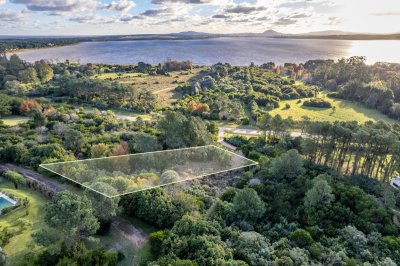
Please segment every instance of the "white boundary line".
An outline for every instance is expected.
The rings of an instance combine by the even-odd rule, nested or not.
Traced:
[[[105,157],[89,159],[54,163],[45,164],[41,164],[38,166],[60,176],[90,190],[100,194],[108,198],[112,198],[119,197],[130,194],[151,189],[155,188],[162,187],[169,185],[197,179],[212,175],[218,174],[240,169],[247,167],[258,165],[258,162],[252,160],[228,150],[214,145],[206,145],[204,146],[200,146],[184,148],[156,151],[152,152],[140,153],[124,155]],[[205,174],[191,178],[186,179],[150,187],[137,190],[120,194],[114,196],[110,196],[96,190],[74,180],[47,167],[47,166],[59,164],[71,163],[75,163],[95,160],[122,157],[140,155],[158,153],[166,153],[172,151],[184,150],[202,148],[206,147],[211,147],[219,149],[238,157],[239,157],[249,162],[249,164],[236,167],[211,173]]]

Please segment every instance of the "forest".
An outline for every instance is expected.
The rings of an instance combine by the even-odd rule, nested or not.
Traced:
[[[0,164],[7,163],[33,170],[61,188],[44,185],[12,170],[1,171],[0,190],[18,199],[21,204],[2,213],[8,222],[0,222],[0,265],[125,265],[130,253],[117,245],[105,246],[102,241],[113,228],[116,218],[138,219],[155,228],[148,236],[149,250],[136,264],[157,266],[186,265],[400,265],[400,244],[398,214],[400,207],[400,193],[387,184],[399,171],[400,130],[398,124],[372,120],[366,123],[314,121],[305,116],[301,122],[270,115],[269,111],[278,108],[280,101],[290,99],[328,109],[317,93],[328,90],[330,97],[341,97],[364,104],[381,112],[390,112],[397,103],[399,65],[384,64],[366,65],[362,57],[332,61],[310,61],[302,65],[288,64],[277,66],[272,63],[242,67],[218,64],[203,69],[185,84],[177,84],[172,90],[182,95],[170,106],[160,106],[156,94],[116,80],[98,79],[94,76],[106,72],[123,73],[132,72],[150,75],[168,75],[172,71],[188,71],[195,66],[188,62],[168,62],[155,66],[142,63],[130,66],[82,65],[67,62],[54,64],[44,61],[29,64],[16,56],[0,57],[0,119],[10,114],[28,117],[27,122],[12,126],[0,123]],[[136,193],[117,198],[107,198],[66,181],[39,168],[40,164],[216,144],[221,126],[228,120],[254,127],[263,133],[255,136],[225,136],[225,141],[236,147],[245,157],[257,161],[259,165],[243,170]],[[121,108],[145,113],[154,112],[152,119],[123,120],[108,108]],[[97,190],[105,192],[125,188],[119,177],[111,183],[97,182]],[[32,211],[37,201],[24,199],[34,193],[40,194],[43,208],[36,212]],[[17,253],[15,240],[19,236],[29,245]],[[374,95],[375,105],[367,105],[362,93]],[[348,89],[358,82],[362,85],[352,95]],[[76,108],[80,104],[89,104],[96,109]],[[40,224],[31,217],[41,214]],[[371,89],[374,83],[382,84],[380,89]]]

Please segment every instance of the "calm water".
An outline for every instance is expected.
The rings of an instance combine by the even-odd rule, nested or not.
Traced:
[[[141,61],[153,64],[157,64],[169,58],[173,60],[192,60],[194,64],[208,65],[220,62],[225,62],[235,65],[248,65],[252,62],[259,64],[271,61],[280,64],[287,62],[299,63],[312,59],[335,59],[357,55],[363,55],[367,57],[369,65],[377,61],[396,62],[400,63],[400,41],[365,41],[286,39],[256,38],[218,38],[214,39],[201,40],[161,41],[157,40],[145,41],[88,42],[76,45],[56,48],[25,51],[18,54],[27,61],[34,61],[42,59],[57,61],[63,61],[67,59],[73,61],[100,63],[125,64],[132,64]]]
[[[14,205],[6,199],[0,196],[0,212],[1,214],[1,210],[6,207]]]

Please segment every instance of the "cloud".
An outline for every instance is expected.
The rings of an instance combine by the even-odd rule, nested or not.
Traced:
[[[258,11],[268,10],[266,6],[261,6],[251,5],[247,3],[244,3],[242,4],[227,6],[224,10],[225,13],[237,13],[248,14]]]
[[[4,4],[6,1],[7,0],[0,0],[0,5]]]
[[[73,17],[68,20],[71,21],[79,23],[92,24],[108,24],[117,22],[117,20],[115,18],[102,16],[96,15],[82,15],[74,17]]]
[[[398,12],[381,12],[371,13],[368,15],[375,16],[400,16],[400,11]]]
[[[221,19],[229,18],[229,16],[222,14],[218,14],[213,16],[212,17],[212,18]]]
[[[0,21],[5,22],[9,22],[11,23],[16,22],[20,22],[25,20],[27,16],[27,12],[23,11],[15,11],[10,9],[7,9],[0,11]]]
[[[171,9],[169,8],[163,8],[161,9],[151,9],[147,10],[140,14],[141,15],[143,16],[154,17],[161,15],[166,15],[171,14],[173,13]]]
[[[97,4],[95,0],[10,0],[11,3],[18,4],[24,4],[28,10],[35,11],[48,11],[57,13],[70,12],[84,11],[85,10],[94,8]]]
[[[330,25],[328,26],[338,25],[342,23],[343,22],[342,19],[341,19],[337,17],[332,16],[328,18],[326,23],[323,25]]]
[[[290,18],[294,19],[298,19],[310,17],[312,16],[311,14],[303,13],[299,13],[297,14],[291,15]]]
[[[119,0],[119,2],[112,1],[110,4],[106,4],[102,7],[103,9],[119,11],[125,13],[136,6],[136,5],[133,1],[125,0]]]
[[[127,15],[120,18],[121,23],[122,22],[130,22],[136,20],[140,20],[144,18],[142,16],[132,15]]]
[[[162,5],[168,3],[176,3],[193,4],[205,4],[213,2],[215,0],[154,0],[150,1],[154,4],[157,4]]]
[[[289,18],[279,18],[278,20],[273,23],[273,25],[278,26],[286,26],[296,24],[297,21],[293,19]]]

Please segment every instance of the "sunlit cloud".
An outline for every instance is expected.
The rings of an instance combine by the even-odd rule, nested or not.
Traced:
[[[119,0],[118,2],[112,1],[112,2],[108,4],[104,4],[102,7],[103,9],[119,11],[125,13],[127,12],[136,6],[136,3],[132,1],[126,0]]]
[[[93,29],[98,34],[116,34],[112,27],[123,33],[129,34],[140,33],[165,33],[185,31],[194,31],[216,33],[263,32],[267,30],[274,30],[285,33],[300,33],[313,31],[336,30],[355,32],[365,32],[390,33],[398,23],[400,15],[400,0],[386,0],[382,1],[370,0],[139,0],[14,0],[0,0],[3,15],[0,21],[12,20],[10,14],[14,14],[13,26],[20,23],[21,27],[26,27],[23,23],[43,25],[37,29],[38,34],[51,34],[43,29],[45,24],[57,22],[62,26],[63,34],[86,34],[93,34]],[[94,24],[108,24],[103,28],[94,28]],[[0,26],[0,32],[5,27],[3,22]],[[80,27],[76,30],[76,23],[81,23]]]

